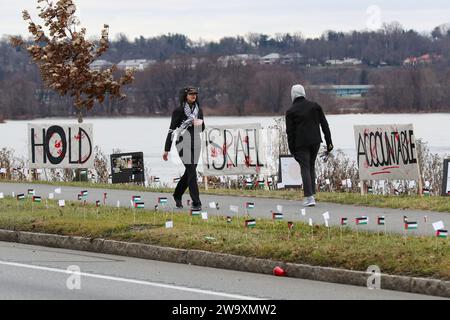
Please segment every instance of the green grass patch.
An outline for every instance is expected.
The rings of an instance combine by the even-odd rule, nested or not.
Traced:
[[[450,197],[438,196],[427,196],[421,197],[417,195],[403,195],[399,196],[391,195],[368,195],[362,196],[358,193],[336,192],[320,192],[316,197],[318,201],[333,203],[383,208],[400,209],[423,210],[438,212],[450,212]],[[238,196],[261,198],[267,198],[293,200],[302,200],[303,196],[302,192],[298,190],[275,190],[253,189],[211,189],[205,190],[201,188],[201,193],[211,195]],[[173,193],[173,189],[167,188],[148,188],[143,186],[128,184],[120,184],[118,185],[97,183],[79,182],[57,182],[33,181],[28,183],[61,186],[69,186],[83,188],[94,188],[148,192]],[[23,183],[27,184],[27,182],[18,182],[14,181],[0,180],[0,182]]]
[[[32,204],[30,198],[20,202],[10,197],[0,200],[0,228],[4,229],[129,241],[177,248],[202,250],[320,266],[333,267],[364,271],[371,265],[378,265],[383,273],[450,280],[450,248],[448,239],[439,239],[429,236],[418,236],[408,237],[405,243],[403,235],[391,234],[383,234],[361,231],[357,233],[348,228],[331,227],[329,231],[323,226],[312,227],[300,222],[296,222],[293,230],[289,233],[286,220],[276,221],[256,218],[256,228],[250,229],[244,228],[244,216],[234,217],[231,224],[227,224],[225,216],[210,216],[208,221],[202,221],[200,217],[192,217],[186,212],[156,212],[147,210],[105,207],[97,208],[91,205],[84,207],[78,202],[66,202],[66,207],[62,209],[53,201]],[[173,219],[174,229],[165,229],[165,223],[169,219]]]

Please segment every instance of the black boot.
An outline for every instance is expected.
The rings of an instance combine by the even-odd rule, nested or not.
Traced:
[[[175,198],[175,196],[173,196],[174,202],[175,200],[176,207],[180,209],[183,208],[182,201],[183,200]]]

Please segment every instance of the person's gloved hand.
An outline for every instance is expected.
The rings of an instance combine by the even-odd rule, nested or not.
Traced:
[[[327,152],[331,152],[333,149],[334,148],[332,144],[328,144],[330,145],[327,145]]]

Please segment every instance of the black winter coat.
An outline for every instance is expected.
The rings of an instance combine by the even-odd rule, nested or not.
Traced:
[[[327,120],[320,105],[314,102],[308,100],[303,97],[296,98],[291,108],[286,113],[286,129],[288,140],[289,150],[293,155],[299,148],[321,143],[323,141],[321,137],[320,128],[321,127],[324,134],[327,145],[332,145],[331,135]]]
[[[171,119],[170,129],[167,135],[164,150],[168,152],[170,151],[172,143],[172,131],[178,128],[187,117],[184,111],[184,106],[180,106],[173,111]],[[195,130],[193,125],[187,128],[187,132],[189,132],[191,139],[190,144],[187,143],[186,139],[183,147],[183,136],[179,137],[176,142],[177,148],[179,152],[184,147],[190,146],[191,151],[192,150],[196,149],[201,146],[200,130]],[[203,119],[203,110],[199,107],[198,119]],[[203,121],[201,132],[203,132],[205,128],[205,124]]]

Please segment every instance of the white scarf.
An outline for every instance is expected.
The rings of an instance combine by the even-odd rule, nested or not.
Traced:
[[[192,126],[194,120],[197,119],[199,112],[199,108],[197,103],[195,103],[193,110],[188,103],[185,103],[184,108],[184,112],[187,117],[181,124],[180,127],[179,127],[172,132],[172,139],[177,139],[179,135],[183,135],[186,129]]]

